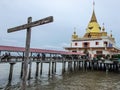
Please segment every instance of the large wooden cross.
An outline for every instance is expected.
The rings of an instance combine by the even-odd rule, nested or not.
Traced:
[[[34,27],[40,25],[46,24],[52,22],[53,22],[53,16],[49,16],[49,17],[44,18],[40,20],[32,22],[32,17],[29,17],[28,19],[28,23],[23,25],[8,29],[7,33],[8,32],[9,33],[22,30],[27,29],[26,40],[25,54],[24,66],[23,71],[23,78],[22,89],[25,90],[27,77],[27,72],[29,57],[30,47],[31,33],[31,27]]]

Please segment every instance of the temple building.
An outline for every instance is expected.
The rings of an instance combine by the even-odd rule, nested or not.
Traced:
[[[66,50],[73,52],[81,52],[87,55],[92,58],[96,56],[107,56],[105,55],[113,56],[111,55],[116,54],[120,52],[120,49],[116,46],[115,39],[112,34],[112,31],[111,34],[108,35],[108,34],[105,29],[104,24],[103,24],[102,28],[99,24],[96,17],[94,9],[93,10],[93,11],[91,19],[88,24],[87,28],[86,29],[86,34],[85,32],[84,36],[80,37],[77,35],[76,31],[74,31],[72,36],[71,45],[70,47],[65,47],[65,51]]]

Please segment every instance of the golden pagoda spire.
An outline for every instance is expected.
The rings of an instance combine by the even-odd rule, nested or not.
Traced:
[[[93,0],[93,11],[90,21],[89,21],[86,33],[92,33],[90,32],[99,33],[101,30],[101,28],[98,23],[97,20],[95,13],[94,6],[95,6],[95,2]]]
[[[94,0],[93,1],[93,11],[92,16],[90,22],[97,22],[96,16],[94,10],[95,3]]]
[[[97,22],[97,20],[95,15],[94,8],[93,11],[92,16],[90,22]]]
[[[93,0],[93,10],[91,18],[86,29],[86,34],[85,32],[84,38],[89,38],[90,35],[90,38],[96,38],[101,36],[101,28],[98,22],[97,23],[97,18],[96,18],[94,6],[95,6],[95,2]]]

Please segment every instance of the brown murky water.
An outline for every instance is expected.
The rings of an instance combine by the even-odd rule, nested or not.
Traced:
[[[115,75],[115,73],[111,73],[107,74],[104,72],[99,72],[93,71],[95,72],[88,71],[90,72],[79,72],[66,74],[60,77],[61,76],[57,77],[59,76],[55,76],[49,80],[48,79],[48,83],[44,85],[39,84],[41,83],[36,83],[36,85],[35,86],[31,86],[26,89],[29,90],[120,90],[120,75],[116,73]]]
[[[88,72],[84,71],[84,73],[81,69],[81,71],[70,72],[66,72],[66,73],[62,75],[61,72],[61,64],[60,64],[58,69],[57,70],[56,75],[48,77],[47,73],[44,73],[48,71],[44,70],[43,75],[40,77],[39,75],[38,79],[35,79],[34,77],[34,73],[36,72],[32,71],[33,72],[32,77],[33,75],[33,79],[30,79],[32,80],[28,82],[27,90],[120,90],[120,75],[119,73],[109,72],[107,73],[103,71],[86,71]],[[19,90],[19,88],[20,80],[14,79],[17,78],[18,78],[18,72],[14,71],[15,72],[17,73],[13,76],[13,83],[12,87],[7,90]],[[33,70],[35,66],[33,64]],[[16,69],[18,66],[20,65],[16,66]],[[3,89],[1,88],[1,90],[5,90]],[[46,66],[45,66],[46,68],[48,67]],[[17,68],[16,70],[18,71]],[[1,72],[0,74],[2,75]]]

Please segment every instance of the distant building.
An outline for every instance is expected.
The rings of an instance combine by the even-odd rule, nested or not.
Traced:
[[[120,52],[120,49],[116,46],[115,42],[115,38],[112,35],[112,31],[110,35],[109,36],[105,30],[104,23],[102,27],[100,27],[99,23],[97,21],[94,9],[93,10],[93,11],[91,19],[88,24],[87,29],[86,27],[86,32],[83,37],[78,37],[77,33],[76,32],[75,30],[72,36],[71,45],[70,47],[65,47],[65,50],[68,50],[72,52],[81,52],[92,58],[96,56],[104,56],[108,55],[110,56],[114,54],[116,54]]]

